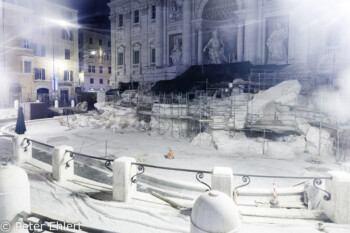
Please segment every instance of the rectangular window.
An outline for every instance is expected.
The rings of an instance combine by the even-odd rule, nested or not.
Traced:
[[[103,84],[103,79],[98,80],[100,81],[100,84]]]
[[[151,12],[151,19],[156,19],[156,5],[152,5]]]
[[[135,24],[139,23],[140,17],[139,19],[140,14],[139,16],[140,11],[139,10],[135,10],[134,13],[134,24]]]
[[[103,73],[103,66],[100,66],[99,68],[99,72],[102,73]]]
[[[90,78],[90,84],[94,84],[94,79],[92,78]]]
[[[102,46],[102,40],[99,40],[99,45]]]
[[[64,73],[64,81],[73,81],[73,71],[65,70]]]
[[[25,48],[29,49],[30,47],[30,41],[29,40],[24,38],[22,41],[22,47]]]
[[[122,53],[118,53],[118,65],[123,65],[124,63],[124,54]]]
[[[156,49],[155,48],[151,48],[151,63],[153,63],[153,65],[156,61]]]
[[[124,19],[123,14],[119,14],[119,18],[118,16],[119,20],[119,27],[123,27],[124,25]]]
[[[65,58],[66,60],[70,60],[70,49],[65,49]]]
[[[65,40],[73,41],[73,34],[72,30],[62,29],[62,39]]]
[[[108,73],[111,74],[111,67],[108,67]]]
[[[32,67],[31,69],[32,65],[32,62],[30,61],[24,61],[24,73],[31,73],[32,71]]]
[[[134,64],[139,64],[140,62],[140,51],[139,50],[135,50],[134,53],[133,65]]]
[[[88,65],[88,71],[90,74],[92,70],[91,65]]]
[[[89,44],[93,44],[93,38],[89,38]]]
[[[34,68],[34,74],[35,80],[45,80],[45,69],[39,68]]]
[[[108,47],[111,47],[111,41],[108,41]]]
[[[92,66],[91,69],[92,69],[92,73],[95,73],[95,66]]]
[[[110,58],[110,53],[106,53],[106,60],[108,60],[109,62]]]

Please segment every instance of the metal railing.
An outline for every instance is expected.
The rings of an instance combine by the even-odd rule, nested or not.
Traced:
[[[233,176],[242,177],[243,184],[238,186],[234,188],[236,191],[241,188],[248,186],[251,182],[251,177],[257,178],[274,179],[290,179],[309,180],[313,180],[313,186],[317,189],[325,193],[323,199],[327,201],[331,200],[331,194],[325,190],[319,187],[323,184],[322,180],[330,180],[333,178],[330,176],[321,177],[311,176],[283,176],[263,175],[259,175],[243,174],[233,173]],[[167,170],[172,171],[178,171],[192,173],[196,173],[195,177],[198,182],[204,185],[208,188],[207,191],[211,190],[211,186],[203,181],[204,174],[212,174],[212,172],[206,170],[184,169],[180,168],[168,167],[154,165],[141,163],[131,163],[131,165],[136,166],[139,172],[131,177],[131,183],[137,183],[137,177],[141,175],[145,172],[145,168],[151,168]],[[103,158],[95,156],[88,155],[68,150],[66,150],[65,153],[70,153],[71,159],[66,162],[66,167],[71,167],[70,162],[74,160],[75,156],[79,156],[99,161],[103,161],[105,166],[108,170],[113,171],[111,167],[113,160],[111,159]],[[54,146],[31,139],[25,138],[28,144],[25,148],[26,149],[30,144],[32,142],[52,148],[54,148]],[[3,136],[5,135],[0,135],[0,137]]]
[[[249,185],[251,181],[251,177],[259,178],[276,179],[290,179],[309,180],[313,180],[313,186],[317,189],[326,193],[323,197],[325,199],[324,200],[328,201],[331,200],[331,194],[325,190],[320,188],[319,186],[322,185],[322,180],[331,180],[332,178],[331,176],[327,177],[313,177],[293,176],[283,176],[257,175],[237,174],[234,173],[233,176],[237,176],[242,177],[242,182],[243,180],[244,184],[239,186],[235,187],[235,190],[237,190],[241,188]]]
[[[259,175],[237,174],[233,173],[233,176],[238,176],[242,177],[243,184],[236,187],[233,189],[237,190],[243,187],[248,186],[251,182],[251,177],[259,178],[278,179],[290,179],[309,180],[313,180],[313,183],[314,187],[321,191],[322,191],[327,194],[323,195],[324,200],[329,201],[331,198],[331,194],[325,190],[320,188],[319,186],[322,185],[322,180],[329,180],[333,178],[331,177],[314,177],[292,176],[279,176]],[[141,175],[145,172],[145,167],[175,171],[179,171],[186,172],[196,173],[196,180],[207,187],[211,190],[211,186],[201,180],[202,179],[204,178],[204,174],[212,174],[212,172],[210,171],[200,170],[186,169],[167,167],[153,165],[140,163],[132,163],[132,165],[138,166],[138,171],[139,171],[136,175],[132,176],[131,180],[133,183],[137,183],[137,177]]]
[[[107,169],[111,171],[113,171],[110,167],[113,160],[112,159],[108,159],[95,156],[87,155],[85,154],[72,151],[66,150],[66,153],[70,153],[71,160],[70,158],[70,160],[66,162],[66,167],[70,167],[70,166],[69,162],[74,160],[75,156],[78,156],[87,158],[97,160],[106,162],[104,164]]]
[[[27,149],[27,148],[30,144],[30,142],[38,144],[44,146],[51,148],[54,148],[54,146],[48,144],[35,140],[27,138],[23,139],[26,140],[28,145],[25,147],[25,152]]]
[[[200,170],[186,169],[167,167],[159,166],[147,164],[139,163],[132,163],[132,165],[134,165],[138,166],[138,169],[139,173],[135,174],[137,175],[132,176],[131,180],[133,183],[137,183],[137,177],[144,173],[145,171],[145,167],[153,168],[158,169],[168,170],[175,171],[180,171],[185,172],[196,173],[196,180],[207,187],[209,191],[211,188],[212,187],[203,181],[201,180],[204,178],[204,174],[209,174],[213,173],[210,171]]]

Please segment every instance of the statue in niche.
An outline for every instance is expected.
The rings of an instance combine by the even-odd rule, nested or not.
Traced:
[[[173,48],[171,52],[170,57],[174,66],[180,65],[182,60],[182,50],[181,39],[179,38],[175,38],[174,48]]]
[[[270,64],[286,64],[288,59],[287,52],[287,44],[286,44],[288,37],[288,32],[287,28],[283,27],[281,23],[277,23],[275,28],[272,32],[267,39],[266,43],[268,50],[268,58],[267,63]]]
[[[171,0],[169,10],[169,19],[171,22],[176,21],[178,21],[182,16],[182,0]]]
[[[203,49],[203,52],[206,52],[207,48],[209,51],[209,56],[211,64],[218,64],[227,63],[227,58],[224,54],[224,48],[225,46],[223,42],[219,36],[218,37],[218,33],[215,29],[212,33],[211,39],[209,41],[205,46]]]

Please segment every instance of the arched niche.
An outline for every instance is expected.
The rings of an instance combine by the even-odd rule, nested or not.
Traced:
[[[224,62],[233,62],[237,61],[237,47],[238,25],[242,22],[241,13],[240,13],[244,6],[243,1],[239,0],[204,0],[200,7],[199,13],[200,13],[199,17],[202,23],[202,32],[203,48],[205,47],[212,37],[214,31],[218,31],[217,32],[222,44],[223,58]],[[212,63],[212,59],[211,59],[209,54],[209,50],[203,51],[203,63],[206,64]]]

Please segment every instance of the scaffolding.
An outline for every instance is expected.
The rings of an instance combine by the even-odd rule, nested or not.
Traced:
[[[288,133],[299,134],[303,133],[298,128],[298,121],[302,120],[314,126],[319,128],[319,155],[321,151],[321,145],[322,141],[321,134],[322,129],[326,128],[336,133],[335,152],[337,160],[345,160],[350,142],[345,135],[350,135],[350,127],[339,124],[338,120],[324,112],[322,98],[319,98],[319,103],[310,103],[309,99],[313,99],[312,91],[323,85],[334,86],[334,75],[321,75],[310,73],[303,73],[297,70],[292,72],[252,69],[250,75],[245,79],[236,80],[225,88],[209,88],[206,84],[206,90],[199,90],[187,93],[153,94],[145,89],[134,92],[122,101],[127,106],[136,106],[139,120],[149,124],[152,131],[160,135],[184,138],[190,140],[199,134],[205,132],[212,135],[215,130],[223,130],[228,132],[233,138],[237,132],[255,132],[263,138],[265,146],[267,133]],[[254,108],[252,99],[255,94],[287,80],[298,80],[301,86],[300,97],[285,114],[280,112],[256,114],[252,112]]]

